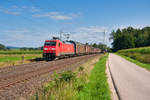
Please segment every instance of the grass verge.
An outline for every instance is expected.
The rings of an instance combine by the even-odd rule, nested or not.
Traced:
[[[41,88],[38,91],[35,95],[31,97],[31,100],[110,100],[110,92],[105,71],[106,69],[106,62],[108,55],[106,56],[102,56],[97,63],[93,65],[93,63],[91,64],[87,67],[81,66],[74,72],[70,71],[66,71],[61,73],[56,74],[56,73],[52,76],[52,80]],[[91,68],[91,66],[95,66],[94,67],[90,75],[90,73],[86,70]]]
[[[133,63],[135,63],[135,64],[144,68],[150,70],[150,64],[146,64],[139,62],[139,61],[126,56],[116,53],[116,54],[120,56]]]
[[[107,56],[103,56],[96,65],[92,71],[91,74],[89,78],[89,82],[85,85],[83,89],[80,93],[80,96],[81,100],[110,100],[110,92],[109,87],[107,81],[106,72],[105,74],[106,66],[106,62],[108,55]]]

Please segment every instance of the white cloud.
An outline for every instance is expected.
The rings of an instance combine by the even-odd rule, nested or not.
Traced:
[[[109,34],[109,29],[105,27],[97,26],[89,26],[87,27],[82,27],[75,30],[75,33],[73,33],[70,35],[70,39],[73,40],[78,41],[84,43],[88,43],[86,42],[91,43],[98,43],[102,42],[103,44],[104,38],[104,30],[106,32],[105,35],[105,43],[109,45],[110,45],[109,40],[108,42]]]
[[[6,14],[15,15],[20,15],[20,12],[14,11],[9,10],[11,9],[7,9],[0,7],[0,12],[2,12]]]
[[[32,7],[30,8],[32,13],[39,12],[41,10],[35,7]]]
[[[59,20],[71,20],[72,18],[73,17],[62,15],[54,15],[50,16],[52,19]]]
[[[24,13],[25,11],[29,13],[33,13],[40,12],[40,9],[37,8],[33,6],[23,6],[19,7],[19,6],[14,5],[12,6],[11,6],[7,8],[0,6],[0,12],[2,12],[6,14],[15,15],[20,15]]]
[[[16,29],[14,30],[0,30],[0,43],[1,43],[7,46],[11,46],[26,47],[38,47],[43,45],[45,40],[48,39],[50,39],[53,35],[57,35],[53,33],[54,34],[50,34],[50,31],[48,30],[39,30],[37,31],[29,29]]]
[[[75,17],[75,14],[67,15],[61,12],[46,12],[48,13],[38,14],[34,14],[33,17],[48,17],[55,20],[70,20],[78,16],[76,15]]]
[[[6,30],[2,32],[11,33],[28,33],[32,31],[25,29],[23,29],[21,31],[21,29],[17,30]]]
[[[41,11],[39,10],[41,9],[36,8],[38,7],[30,6],[25,6],[19,7],[15,5],[14,4],[11,8],[14,10],[22,12],[23,11],[27,11],[33,13]]]
[[[45,40],[48,39],[52,38],[52,36],[59,36],[59,33],[57,32],[53,32],[50,30],[39,30],[37,31],[29,29],[15,29],[11,30],[1,30],[0,33],[2,33],[0,39],[0,43],[4,44],[8,46],[17,46],[24,47],[22,46],[31,47],[35,47],[42,46]],[[103,32],[104,30],[108,31],[108,29],[104,27],[96,26],[91,26],[87,27],[82,27],[72,30],[75,31],[70,34],[70,39],[76,41],[78,41],[82,43],[87,43],[85,42],[92,43],[97,43],[102,42],[102,44],[104,39]],[[107,40],[110,34],[106,33],[106,44],[110,44]]]
[[[32,13],[32,16],[35,17],[47,17],[51,19],[58,20],[73,20],[71,19],[79,17],[80,13],[74,14],[75,13],[67,14],[66,14],[62,12],[48,12],[42,13],[41,10],[36,7],[32,6],[23,6],[19,7],[19,6],[14,5],[12,6],[11,6],[7,8],[1,7],[0,5],[0,12],[2,12],[6,14],[15,15],[20,15],[24,13],[25,12]]]
[[[107,30],[107,28],[106,27],[95,26],[91,26],[87,27],[82,27],[77,30],[82,32],[83,30],[83,32],[94,33],[103,32]]]

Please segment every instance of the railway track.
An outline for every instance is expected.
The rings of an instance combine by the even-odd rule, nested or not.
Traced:
[[[43,61],[35,63],[25,64],[12,67],[8,68],[0,69],[0,96],[3,91],[6,91],[4,92],[11,90],[11,88],[16,87],[19,83],[19,85],[22,84],[22,85],[28,81],[33,80],[31,79],[37,78],[45,74],[53,73],[55,71],[67,70],[71,70],[76,66],[72,67],[70,67],[76,64],[77,65],[79,65],[82,61],[82,63],[95,56],[96,56],[96,54],[94,55],[89,55],[76,57],[65,59],[58,60],[54,61],[47,62]]]

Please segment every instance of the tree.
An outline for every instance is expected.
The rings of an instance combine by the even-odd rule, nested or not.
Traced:
[[[129,28],[125,28],[121,30],[119,29],[115,31],[112,32],[110,38],[111,39],[113,40],[112,44],[113,48],[114,51],[121,50],[121,49],[125,49],[137,47],[150,46],[150,27],[146,27],[142,29],[135,29],[131,27],[127,27]]]
[[[2,44],[0,44],[0,50],[6,50],[6,47]]]
[[[103,51],[107,50],[107,45],[103,44],[104,43],[100,43],[98,44],[98,48],[99,48]]]
[[[99,46],[95,43],[91,45],[94,47],[97,48]]]

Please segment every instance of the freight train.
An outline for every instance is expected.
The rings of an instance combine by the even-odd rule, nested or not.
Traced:
[[[91,54],[99,53],[102,51],[98,48],[95,48],[91,46],[83,44],[78,42],[72,41],[67,41],[63,42],[65,41],[62,42],[60,39],[56,38],[51,39],[53,40],[45,40],[44,46],[43,49],[43,58],[46,60],[54,60],[55,58],[59,58],[69,56],[67,57],[74,56],[84,55]]]

